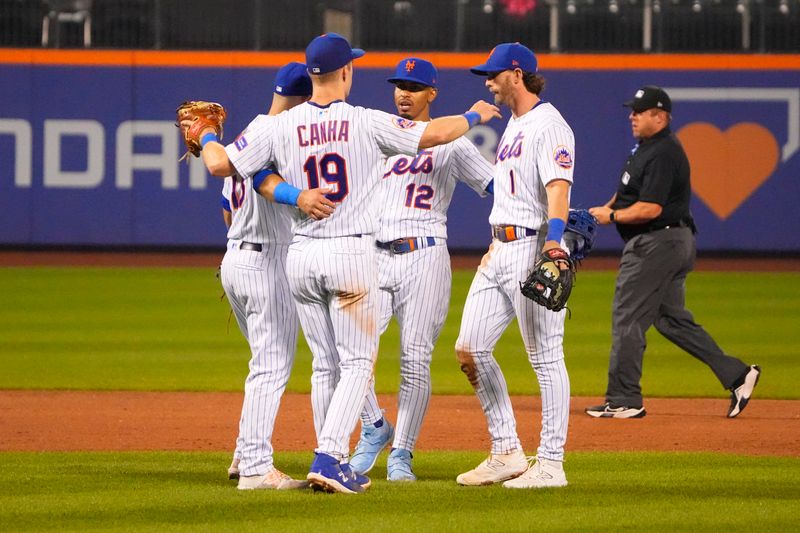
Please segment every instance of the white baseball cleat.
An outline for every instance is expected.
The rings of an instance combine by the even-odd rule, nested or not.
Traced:
[[[470,486],[489,485],[514,478],[524,473],[528,468],[528,461],[523,451],[520,450],[509,454],[490,455],[474,469],[459,475],[456,479],[457,483],[461,485]]]
[[[535,457],[528,457],[530,466],[526,472],[519,476],[503,483],[503,487],[507,488],[522,489],[534,489],[556,487],[562,487],[568,484],[563,468],[563,463],[559,461],[544,459],[538,459]]]
[[[309,485],[306,480],[296,480],[273,467],[267,474],[254,476],[240,476],[238,486],[238,490],[259,490],[263,489],[284,490],[306,489]]]

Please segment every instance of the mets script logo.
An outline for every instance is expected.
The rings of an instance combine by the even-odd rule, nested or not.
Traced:
[[[416,122],[406,119],[398,117],[394,117],[393,120],[393,124],[400,129],[410,129],[416,126]]]
[[[406,60],[405,69],[408,73],[409,72],[413,71],[415,67],[415,61],[413,60],[408,60],[407,62]]]
[[[567,147],[563,145],[556,146],[554,153],[554,160],[557,165],[562,168],[567,169],[572,168],[573,164],[573,159],[572,155]]]
[[[234,144],[239,152],[240,151],[244,149],[248,144],[247,140],[246,139],[243,135],[244,134],[240,134],[236,139],[234,143]]]

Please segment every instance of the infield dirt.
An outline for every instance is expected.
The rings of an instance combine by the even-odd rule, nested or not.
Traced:
[[[238,393],[11,391],[0,391],[0,451],[55,451],[142,450],[231,451],[236,435],[242,396]],[[703,451],[753,455],[800,456],[800,401],[754,399],[739,418],[725,418],[728,402],[724,399],[648,399],[645,405],[649,414],[644,418],[623,420],[589,418],[582,409],[599,402],[598,398],[573,397],[567,451]],[[475,396],[434,396],[418,445],[418,450],[490,450],[485,419]],[[309,395],[287,393],[283,399],[272,444],[277,451],[313,451],[315,443]],[[540,398],[513,396],[520,437],[528,452],[535,453],[540,427]],[[386,407],[389,420],[396,420],[396,395],[380,395],[380,404]]]

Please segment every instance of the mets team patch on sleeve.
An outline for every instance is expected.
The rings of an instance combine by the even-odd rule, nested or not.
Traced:
[[[406,119],[399,117],[392,117],[392,121],[395,126],[400,129],[410,129],[416,126],[416,122]]]
[[[556,146],[554,153],[554,160],[556,164],[560,167],[564,169],[568,169],[572,168],[573,164],[573,157],[571,153],[567,147],[563,145]]]
[[[234,144],[238,151],[242,151],[248,144],[246,137],[244,136],[244,132],[241,134],[235,139]]]

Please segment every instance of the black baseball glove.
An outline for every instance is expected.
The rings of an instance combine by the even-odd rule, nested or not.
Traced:
[[[552,311],[560,311],[565,307],[573,286],[576,272],[575,266],[566,251],[559,248],[556,248],[543,252],[525,281],[520,283],[520,288],[523,295]]]

